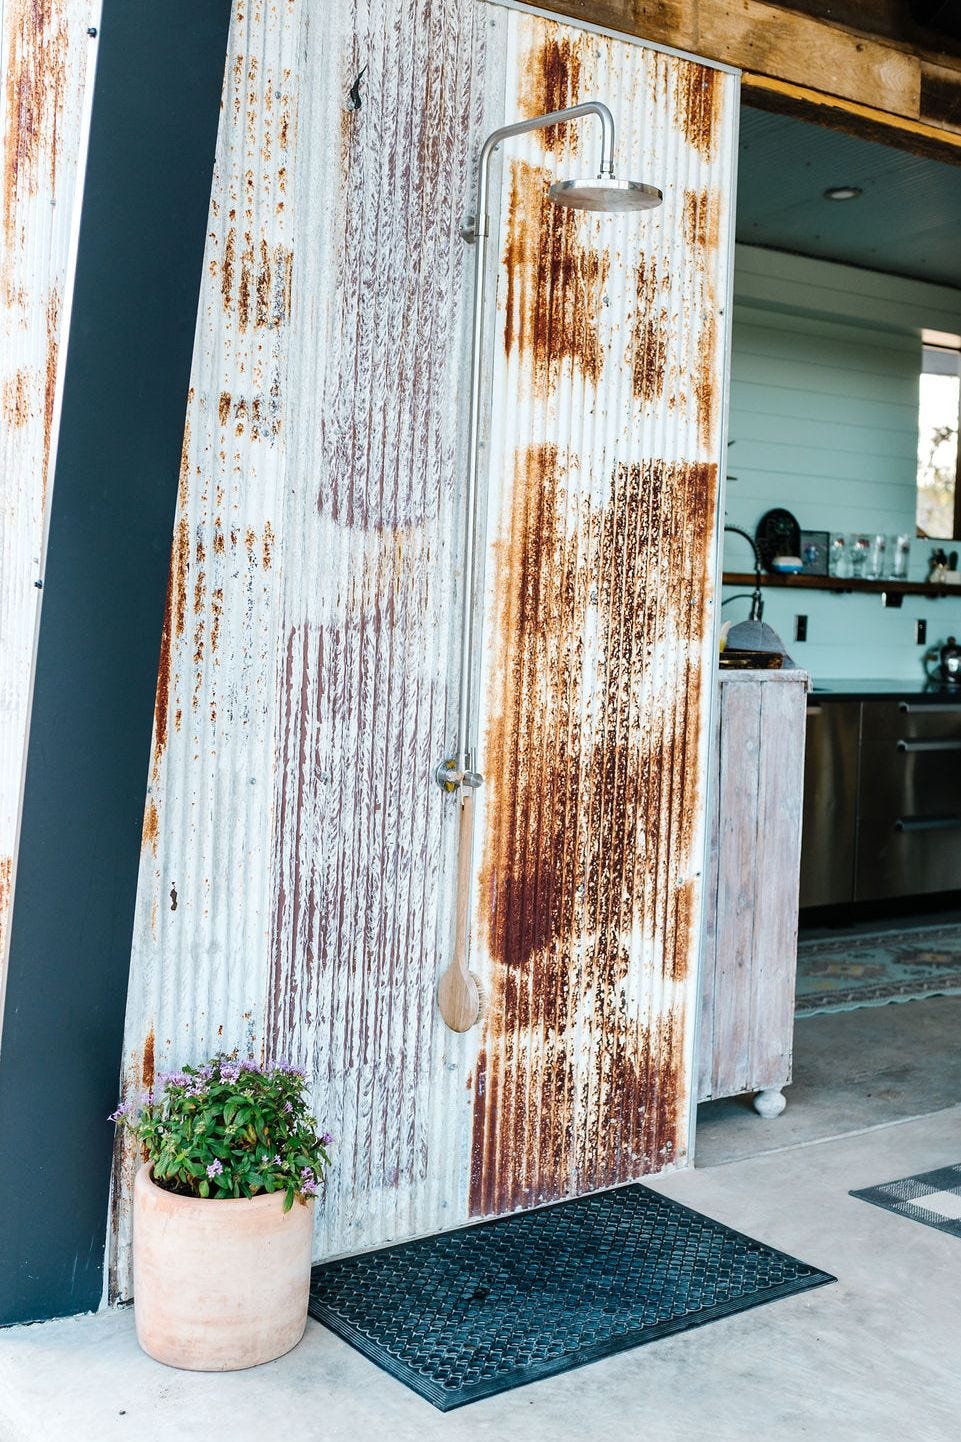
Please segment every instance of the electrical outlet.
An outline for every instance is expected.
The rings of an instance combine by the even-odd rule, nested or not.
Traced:
[[[927,632],[926,619],[920,618],[916,620],[916,644],[921,645],[926,643]]]
[[[808,619],[807,615],[795,615],[795,621],[794,640],[797,642],[803,642],[807,640],[807,631]]]

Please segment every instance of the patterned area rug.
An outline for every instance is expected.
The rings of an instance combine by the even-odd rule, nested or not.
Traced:
[[[961,994],[961,923],[886,930],[799,942],[796,994],[796,1014],[800,1017],[941,995]]]
[[[851,1191],[850,1195],[952,1235],[961,1238],[961,1163],[869,1188]]]

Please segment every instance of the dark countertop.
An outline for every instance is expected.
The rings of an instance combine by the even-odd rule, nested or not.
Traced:
[[[816,680],[812,677],[811,694],[821,700],[849,701],[870,698],[882,700],[909,699],[914,702],[942,703],[946,701],[955,702],[961,707],[961,685],[950,686],[921,679],[913,680],[881,679],[832,679]]]

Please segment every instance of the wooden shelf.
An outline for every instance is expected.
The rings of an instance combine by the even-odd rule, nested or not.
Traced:
[[[788,574],[784,575],[761,573],[761,586],[798,589],[814,589],[837,593],[890,594],[925,596],[933,598],[950,597],[961,599],[961,586],[897,580],[874,580],[800,574]],[[724,572],[722,579],[724,584],[753,588],[755,584],[754,572]]]

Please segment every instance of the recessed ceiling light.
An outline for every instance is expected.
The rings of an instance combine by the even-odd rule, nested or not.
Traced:
[[[831,187],[823,192],[824,198],[834,201],[845,201],[854,199],[860,197],[863,190],[859,187],[847,185]]]

